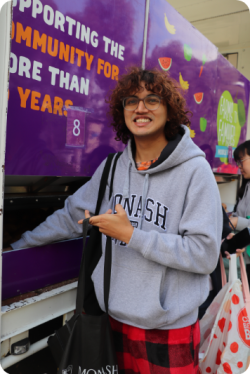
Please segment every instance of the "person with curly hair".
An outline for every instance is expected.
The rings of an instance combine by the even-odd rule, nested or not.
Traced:
[[[24,233],[21,240],[11,245],[16,248],[39,245],[61,239],[80,236],[83,214],[103,234],[103,252],[105,248],[105,235],[112,238],[112,261],[109,312],[118,360],[119,373],[131,374],[168,373],[197,373],[200,335],[198,319],[198,308],[206,299],[209,293],[209,275],[215,268],[218,260],[222,229],[222,213],[219,193],[213,174],[204,154],[189,136],[190,115],[180,87],[166,72],[132,67],[118,81],[108,100],[113,128],[117,139],[127,145],[117,163],[113,183],[113,197],[109,201],[109,184],[98,216],[93,216],[105,159],[100,165],[91,179],[66,200],[64,208],[56,212],[32,232]],[[92,275],[96,295],[101,309],[105,312],[103,285],[104,256],[102,255]]]
[[[164,128],[164,134],[167,141],[173,138],[180,132],[182,133],[181,126],[182,125],[190,126],[190,121],[188,114],[192,114],[190,111],[186,110],[186,103],[183,97],[184,92],[179,84],[168,76],[165,72],[156,70],[146,71],[138,67],[131,68],[130,73],[121,77],[107,102],[110,104],[110,110],[109,114],[112,119],[111,125],[116,133],[116,140],[121,141],[125,144],[127,144],[129,139],[134,138],[130,136],[133,134],[124,120],[124,115],[127,115],[124,111],[124,98],[129,97],[132,91],[135,93],[139,91],[145,86],[146,90],[151,91],[159,98],[166,108],[168,112],[168,118]]]

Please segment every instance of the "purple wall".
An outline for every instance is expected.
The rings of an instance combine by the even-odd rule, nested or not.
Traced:
[[[124,73],[126,66],[132,64],[140,65],[142,60],[142,49],[145,12],[145,0],[130,1],[126,0],[112,1],[92,0],[77,1],[47,0],[43,1],[46,20],[54,15],[54,22],[51,26],[45,23],[43,13],[37,14],[36,18],[32,17],[32,7],[26,8],[23,12],[19,10],[19,0],[13,10],[14,29],[11,50],[17,60],[17,70],[14,62],[11,58],[10,90],[7,131],[6,175],[14,175],[91,176],[99,164],[109,153],[123,149],[123,145],[115,141],[112,129],[108,127],[110,121],[107,117],[108,106],[105,102],[105,98],[109,90],[115,86],[115,74],[118,69],[120,73]],[[71,100],[74,107],[82,108],[68,118],[61,112],[53,113],[55,109],[54,104],[55,97],[59,97],[65,106],[67,100]],[[58,11],[65,17],[70,17],[76,22],[72,29],[72,35],[67,34],[69,22],[65,21],[64,32],[54,27],[56,15],[62,17]],[[52,84],[52,74],[49,67],[63,71],[64,76],[69,73],[69,89],[59,87],[59,73],[56,77],[55,85]],[[78,24],[85,25],[85,30],[89,27],[93,37],[93,44],[89,39],[89,44],[77,38]],[[75,56],[71,63],[60,59],[60,42],[69,47],[69,61],[73,52]],[[22,75],[23,58],[20,65],[20,56],[31,61],[30,78]],[[38,75],[42,81],[32,79],[32,71],[35,61],[43,64]],[[88,95],[77,92],[82,78],[89,81]],[[37,32],[47,38],[44,51],[35,43]],[[54,46],[55,38],[58,42],[58,53],[53,57],[49,48],[50,43]],[[117,42],[117,58],[115,49],[111,56],[111,43],[105,43],[102,37],[112,40],[115,48]],[[22,28],[32,35],[25,40],[20,38]],[[22,108],[19,90],[24,98],[27,94],[27,101],[23,98],[24,103]],[[77,65],[79,56],[83,53],[80,66]],[[100,74],[98,74],[98,60],[100,65]],[[109,46],[106,54],[105,45]],[[90,65],[91,55],[94,59]],[[80,127],[80,135],[76,128]],[[51,8],[45,8],[46,3]],[[52,107],[48,108],[51,100]],[[98,46],[94,45],[98,39]],[[76,50],[83,51],[76,54]],[[88,59],[90,66],[86,66]]]
[[[228,158],[218,157],[228,151],[228,146],[236,147],[238,143],[245,141],[246,137],[247,121],[241,122],[241,126],[234,120],[234,111],[238,110],[233,106],[233,102],[237,105],[241,99],[241,114],[245,109],[245,117],[247,118],[249,99],[249,81],[236,70],[223,56],[219,54],[216,47],[197,30],[164,0],[150,0],[150,7],[149,26],[146,61],[146,68],[160,67],[159,58],[165,58],[166,68],[170,65],[169,61],[171,60],[171,66],[168,70],[171,76],[179,82],[181,81],[180,74],[184,82],[184,87],[189,86],[186,92],[186,99],[188,107],[193,113],[191,121],[191,135],[194,141],[205,153],[213,171],[224,172],[237,172],[235,165],[226,165]],[[233,101],[229,109],[233,113],[222,112],[222,122],[217,118],[218,107],[221,96],[226,89],[230,92]],[[201,92],[203,96],[201,103],[195,101],[194,95]],[[224,108],[228,107],[226,102]]]
[[[36,19],[32,15],[32,7],[20,11],[19,0],[14,8],[12,52],[15,56],[11,60],[10,91],[7,134],[6,175],[26,175],[91,176],[99,164],[109,153],[123,149],[123,145],[115,141],[107,116],[108,106],[105,101],[108,91],[115,86],[114,74],[118,71],[123,74],[126,66],[133,64],[141,65],[145,10],[145,0],[130,1],[126,0],[112,1],[90,0],[65,2],[61,0],[49,0],[44,3],[43,9],[37,9]],[[164,0],[150,0],[150,6],[148,38],[147,42],[146,67],[160,67],[159,58],[163,67],[168,68],[171,60],[170,75],[178,81],[182,80],[184,87],[189,87],[186,91],[186,98],[189,109],[193,112],[191,129],[193,139],[205,152],[213,171],[235,172],[235,165],[227,165],[228,146],[236,147],[239,142],[244,142],[246,135],[246,121],[242,122],[242,118],[247,118],[249,97],[249,82],[219,54],[216,47],[209,41]],[[224,118],[220,125],[217,116],[220,99],[224,91],[228,91],[232,97],[231,113],[224,113]],[[83,26],[89,27],[93,37],[93,43],[79,40]],[[63,110],[57,112],[55,103],[60,101],[65,105],[70,104],[78,108],[67,112]],[[59,87],[59,75],[69,73],[69,88]],[[237,104],[240,108],[241,114],[240,130],[235,117],[235,123],[226,120],[237,111]],[[106,37],[118,44],[117,56],[111,54],[111,44],[105,43]],[[61,42],[69,48],[68,63],[62,56]],[[22,73],[22,65],[30,62],[30,79]],[[37,36],[46,38],[44,48],[36,44]],[[61,18],[66,18],[63,32],[55,21]],[[81,88],[81,77],[89,84],[88,92]],[[58,50],[53,57],[51,48],[58,40]],[[26,39],[21,37],[22,30],[27,30]],[[51,68],[57,73],[53,83]],[[40,73],[35,74],[37,62]],[[104,47],[108,47],[107,54]]]
[[[225,59],[218,53],[218,62],[215,106],[216,118],[216,126],[214,126],[213,135],[213,142],[216,146],[216,150],[212,149],[215,155],[213,167],[213,171],[228,173],[240,173],[234,161],[230,163],[226,157],[219,157],[223,151],[225,152],[229,146],[236,148],[238,144],[240,144],[246,140],[247,128],[247,122],[249,99],[249,81]]]

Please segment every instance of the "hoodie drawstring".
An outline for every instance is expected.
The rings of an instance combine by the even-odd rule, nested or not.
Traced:
[[[129,194],[130,178],[130,169],[132,165],[132,163],[130,160],[128,165],[127,172],[127,173],[124,185],[123,192],[123,197],[125,198],[129,198]]]
[[[140,220],[139,225],[139,230],[141,230],[142,226],[142,221],[143,223],[145,209],[147,193],[148,192],[149,178],[149,174],[145,174],[144,182],[143,186],[142,201],[142,207]]]
[[[141,212],[140,220],[138,229],[139,227],[140,231],[142,227],[142,221],[143,223],[145,209],[146,199],[148,191],[149,181],[149,174],[145,174],[144,182],[143,186]],[[123,193],[123,197],[124,199],[129,198],[130,194],[130,170],[133,162],[129,161],[127,172],[124,184]]]

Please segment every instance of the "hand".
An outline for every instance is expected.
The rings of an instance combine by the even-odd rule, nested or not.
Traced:
[[[245,253],[245,248],[241,249],[236,249],[236,257],[239,257],[244,251]],[[225,251],[226,257],[226,258],[230,260],[231,256],[229,253],[230,252]],[[227,239],[232,239],[232,238],[234,235],[235,234],[231,233],[227,236]],[[236,218],[238,217],[233,217]]]
[[[238,217],[234,217],[230,216],[230,220],[234,227],[236,227],[238,222]]]
[[[115,207],[117,214],[110,214],[112,213],[111,209],[104,214],[96,216],[90,218],[89,223],[92,225],[99,227],[99,231],[105,235],[109,236],[115,239],[119,240],[128,244],[131,238],[134,229],[129,220],[127,216],[126,212],[120,204],[117,204]],[[90,217],[89,213],[86,209],[85,213],[85,217],[88,218]],[[83,220],[78,221],[79,224],[83,222]]]
[[[90,216],[90,212],[87,210],[85,210],[85,219],[92,217]],[[112,214],[112,210],[110,209],[104,214]],[[80,221],[79,219],[78,224],[82,224],[83,223],[83,219],[81,220]]]

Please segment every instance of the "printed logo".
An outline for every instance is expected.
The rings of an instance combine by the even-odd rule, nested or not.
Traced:
[[[72,374],[73,372],[73,365],[69,365],[67,369],[63,369],[62,372],[62,374]]]
[[[238,315],[238,332],[241,339],[246,346],[250,348],[250,323],[249,318],[247,313],[246,308],[242,308],[244,309],[241,309]]]
[[[103,368],[97,370],[91,369],[84,369],[83,372],[80,366],[79,369],[78,374],[118,374],[118,367],[116,364],[115,366],[107,365],[106,368],[101,367]]]
[[[170,209],[160,202],[155,200],[148,197],[146,200],[144,210],[142,204],[142,196],[137,196],[136,194],[132,194],[129,198],[123,199],[122,194],[116,194],[114,198],[114,206],[117,204],[121,204],[126,212],[129,218],[132,218],[131,222],[138,222],[133,220],[135,218],[140,219],[143,210],[144,214],[142,218],[146,221],[152,223],[166,232],[167,214]]]
[[[136,228],[138,227],[138,222],[136,221],[130,221],[131,225]]]
[[[138,222],[141,218],[147,222],[151,223],[166,232],[167,216],[169,210],[170,209],[163,204],[150,198],[146,198],[144,209],[142,209],[142,196],[137,196],[136,194],[132,194],[129,198],[123,198],[122,194],[116,194],[114,197],[113,206],[115,207],[117,203],[122,205],[127,214],[132,226],[136,228],[138,227]],[[127,246],[127,243],[121,242],[116,239],[112,239],[116,245],[118,242],[120,246]],[[114,215],[116,212],[114,209]],[[143,216],[141,215],[143,210]],[[137,220],[133,219],[139,219]]]

